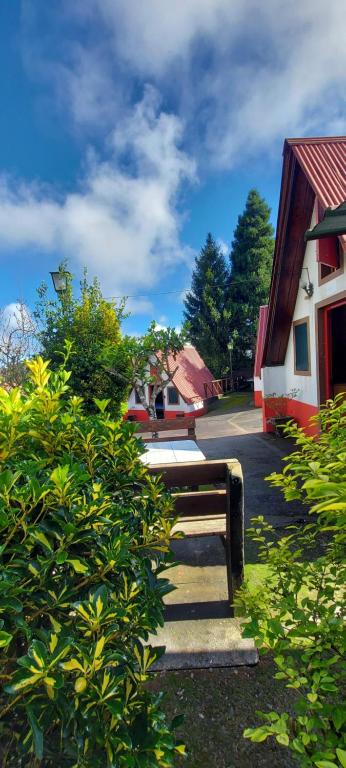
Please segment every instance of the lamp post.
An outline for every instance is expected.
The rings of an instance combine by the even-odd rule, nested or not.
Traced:
[[[68,284],[68,278],[71,273],[60,271],[53,271],[55,272],[50,272],[54,288],[58,296],[62,296],[66,292]]]
[[[232,391],[233,389],[233,373],[232,360],[233,342],[231,341],[229,341],[227,345],[228,350],[230,355],[230,372],[231,386]]]

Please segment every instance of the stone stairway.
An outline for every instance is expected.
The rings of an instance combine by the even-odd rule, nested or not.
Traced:
[[[165,597],[166,611],[165,626],[148,639],[152,646],[166,646],[166,653],[152,668],[153,670],[188,669],[211,667],[225,667],[257,664],[258,654],[252,640],[242,638],[239,619],[230,617],[227,599],[227,584],[224,548],[220,536],[209,536],[201,538],[192,538],[174,542],[172,547],[178,564],[166,572],[165,576],[177,588]]]

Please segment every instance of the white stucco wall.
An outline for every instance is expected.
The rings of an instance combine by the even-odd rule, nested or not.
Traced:
[[[163,393],[164,407],[165,411],[185,411],[189,408],[180,395],[178,404],[173,404],[175,405],[168,404],[168,394],[166,389]],[[130,395],[128,399],[128,408],[131,410],[143,410],[142,404],[136,403],[135,396],[135,391],[133,390]],[[147,389],[146,394],[148,398],[148,387]]]
[[[310,280],[314,287],[313,296],[309,299],[303,289],[299,287],[293,318],[294,321],[308,317],[310,333],[310,355],[311,375],[300,375],[294,374],[294,358],[293,325],[291,329],[284,366],[266,367],[262,370],[263,390],[264,396],[274,392],[278,395],[286,394],[293,390],[300,390],[295,399],[311,405],[318,406],[316,336],[315,307],[320,301],[331,298],[336,294],[346,289],[346,255],[343,253],[344,263],[344,272],[340,275],[319,286],[318,282],[317,241],[309,241],[306,247],[303,268],[308,268]],[[315,205],[310,227],[314,227],[317,222],[317,208]],[[306,269],[303,269],[300,284],[308,280]]]

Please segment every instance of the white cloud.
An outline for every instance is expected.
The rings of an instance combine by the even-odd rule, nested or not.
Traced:
[[[182,133],[182,123],[176,116],[160,111],[156,91],[147,88],[144,98],[123,119],[109,138],[109,160],[101,161],[93,152],[89,153],[86,176],[78,191],[66,195],[64,199],[58,200],[44,188],[27,185],[16,188],[3,178],[0,188],[0,246],[4,249],[26,247],[33,244],[44,252],[57,252],[69,258],[73,267],[87,266],[91,274],[98,274],[106,295],[133,294],[141,287],[149,288],[159,281],[163,273],[188,260],[189,252],[179,243],[180,218],[177,205],[181,185],[194,179],[195,170],[193,162],[179,147]],[[137,308],[147,311],[151,303],[137,303]],[[131,158],[131,166],[126,168],[123,158]]]
[[[126,302],[126,310],[132,314],[141,314],[150,315],[154,313],[154,306],[152,302],[148,299],[142,298],[128,298]]]
[[[346,48],[342,32],[345,22],[345,0],[330,0],[327,12],[324,0],[305,0],[297,5],[281,0],[268,0],[264,3],[253,0],[189,0],[170,4],[161,0],[88,0],[78,1],[79,17],[94,15],[94,23],[102,24],[110,53],[133,78],[153,82],[174,101],[177,114],[188,122],[190,137],[201,164],[210,167],[228,168],[261,150],[269,153],[273,147],[277,158],[278,144],[286,136],[345,131],[345,92]],[[84,110],[75,101],[74,109],[82,119]],[[95,98],[94,117],[98,120],[99,101]],[[103,89],[104,95],[109,100],[109,89]],[[95,86],[95,78],[91,78],[92,93]],[[83,75],[80,80],[84,92]]]
[[[217,241],[217,246],[219,247],[221,254],[225,257],[227,257],[230,251],[230,248],[228,244],[220,238]]]
[[[231,3],[226,0],[184,0],[176,3],[162,2],[162,0],[131,0],[130,4],[127,0],[91,0],[97,13],[103,16],[106,24],[113,32],[113,43],[117,52],[135,68],[146,76],[163,74],[172,62],[186,57],[195,38],[201,35],[214,38],[220,33],[225,24],[231,25],[242,12],[240,0],[235,0]]]

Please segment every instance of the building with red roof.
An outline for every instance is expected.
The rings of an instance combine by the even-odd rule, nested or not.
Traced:
[[[270,419],[273,415],[270,395],[280,396],[280,403],[285,415],[295,418],[300,425],[307,426],[310,417],[316,413],[323,402],[341,392],[346,392],[346,273],[345,266],[346,234],[306,242],[304,234],[319,222],[327,208],[335,208],[346,201],[346,137],[326,137],[320,138],[286,139],[283,151],[283,166],[275,248],[269,302],[267,308],[261,308],[257,345],[255,379],[255,402],[263,407],[263,423],[265,432],[272,428]]]
[[[165,418],[174,418],[181,415],[192,416],[199,416],[206,412],[207,404],[204,384],[212,382],[214,377],[195,348],[188,343],[175,357],[169,360],[171,370],[178,367],[172,382],[165,388],[164,392],[158,395],[156,406],[158,415]],[[129,397],[127,417],[140,421],[148,420],[149,416],[141,404],[134,390]]]

